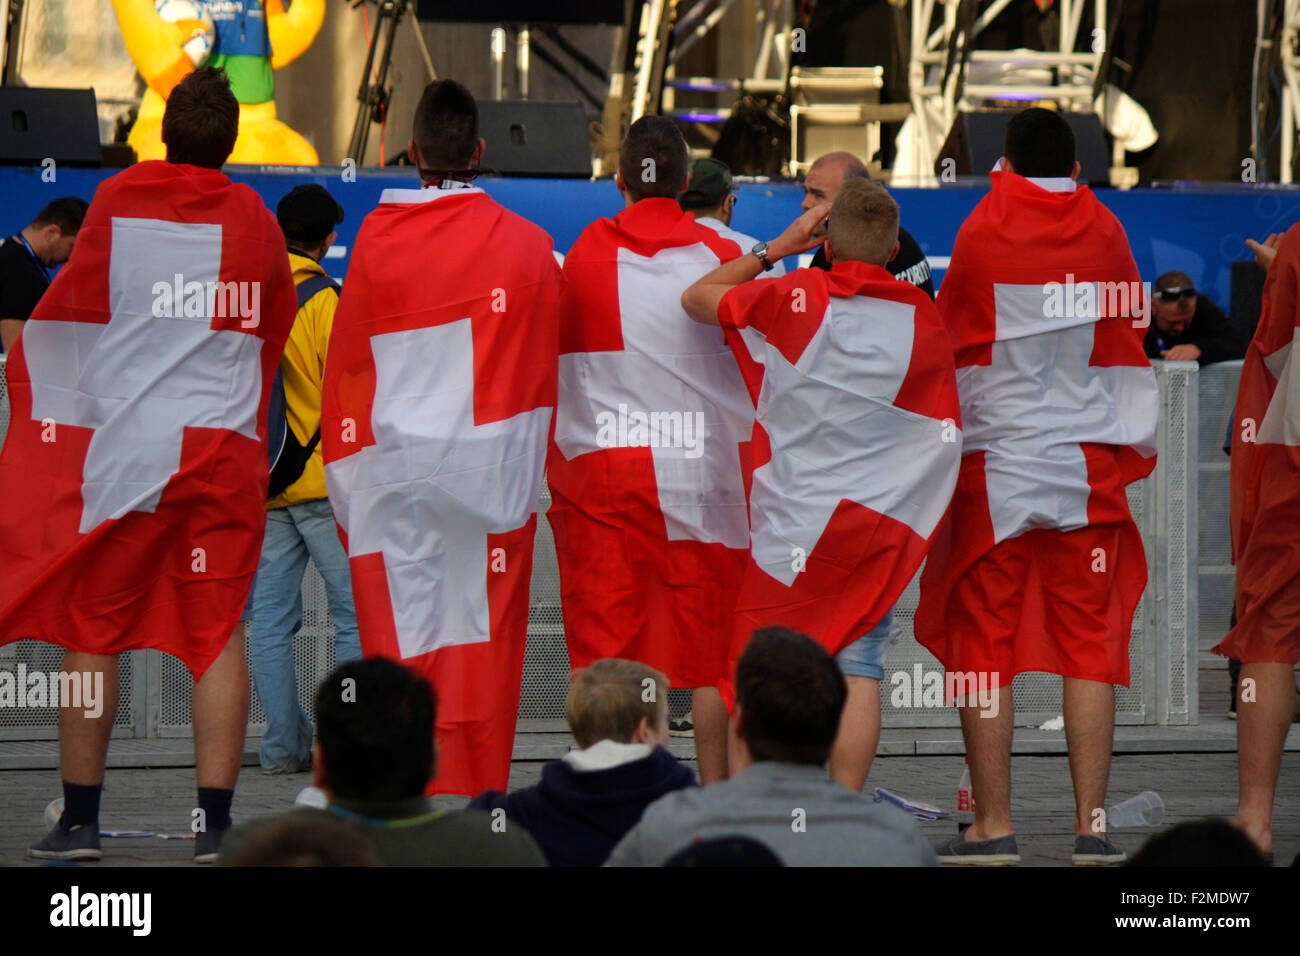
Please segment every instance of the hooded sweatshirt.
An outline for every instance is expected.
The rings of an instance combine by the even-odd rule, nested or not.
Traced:
[[[485,810],[504,809],[508,818],[526,829],[540,845],[550,866],[602,866],[615,845],[640,819],[647,806],[670,792],[697,785],[694,774],[663,748],[605,740],[545,765],[540,783],[508,794],[488,790],[473,800],[469,808]]]

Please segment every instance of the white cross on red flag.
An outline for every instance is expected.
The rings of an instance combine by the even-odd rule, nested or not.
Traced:
[[[198,678],[226,644],[244,605],[257,564],[265,522],[265,422],[270,383],[293,320],[296,300],[281,231],[255,192],[214,170],[154,161],[135,166],[101,183],[79,233],[74,255],[45,293],[7,364],[12,417],[0,465],[0,561],[0,643],[28,637],[99,655],[149,647],[172,653]]]
[[[895,279],[879,266],[846,260],[829,271],[803,268],[782,279],[742,284],[725,295],[718,310],[722,326],[738,331],[748,355],[760,364],[761,383],[750,381],[757,396],[753,482],[750,501],[751,555],[737,605],[731,670],[756,628],[780,624],[808,633],[834,654],[871,629],[895,603],[924,558],[957,480],[962,445],[954,366],[947,334],[929,297],[913,285]]]
[[[1147,567],[1141,536],[1128,509],[1125,486],[1151,472],[1155,462],[1155,432],[1160,402],[1154,374],[1141,346],[1147,322],[1143,291],[1123,227],[1087,188],[1066,179],[1029,180],[1009,172],[994,172],[993,187],[961,226],[937,304],[953,343],[964,433],[963,461],[950,508],[922,575],[915,636],[952,671],[986,671],[997,686],[1025,670],[1128,685],[1128,630],[1147,580]]]
[[[1300,226],[1293,226],[1285,235],[1266,280],[1260,322],[1245,357],[1237,398],[1231,453],[1231,528],[1237,587],[1237,625],[1214,651],[1245,662],[1300,662],[1300,561],[1296,550],[1300,523],[1300,346]]]
[[[616,216],[590,224],[565,257],[561,320],[559,388],[555,436],[547,463],[553,503],[547,514],[555,535],[569,660],[576,669],[604,656],[635,659],[663,671],[675,687],[715,686],[723,676],[736,596],[748,550],[746,503],[753,408],[740,372],[720,329],[693,322],[681,308],[680,298],[687,285],[742,253],[737,243],[698,223],[671,198],[645,198]]]
[[[559,275],[549,238],[540,228],[509,212],[476,188],[444,190],[388,190],[360,228],[333,326],[323,388],[322,443],[328,494],[348,552],[363,654],[393,658],[425,676],[437,691],[438,773],[429,793],[474,794],[507,786],[525,649],[536,513],[555,398]]]

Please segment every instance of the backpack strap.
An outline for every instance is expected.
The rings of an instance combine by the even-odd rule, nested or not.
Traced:
[[[332,289],[336,296],[339,294],[339,286],[332,277],[326,274],[317,274],[309,277],[296,285],[297,297],[297,306],[300,310],[306,303],[318,293],[326,289]]]

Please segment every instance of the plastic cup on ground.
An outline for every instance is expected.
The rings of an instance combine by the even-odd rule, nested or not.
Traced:
[[[1107,815],[1108,827],[1120,828],[1125,827],[1158,826],[1164,818],[1164,805],[1160,795],[1151,791],[1145,791],[1110,808]]]

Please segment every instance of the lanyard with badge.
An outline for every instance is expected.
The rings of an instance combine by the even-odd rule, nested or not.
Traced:
[[[48,269],[40,259],[26,238],[20,232],[16,237],[26,250],[36,265],[43,275],[48,286],[51,280]]]

